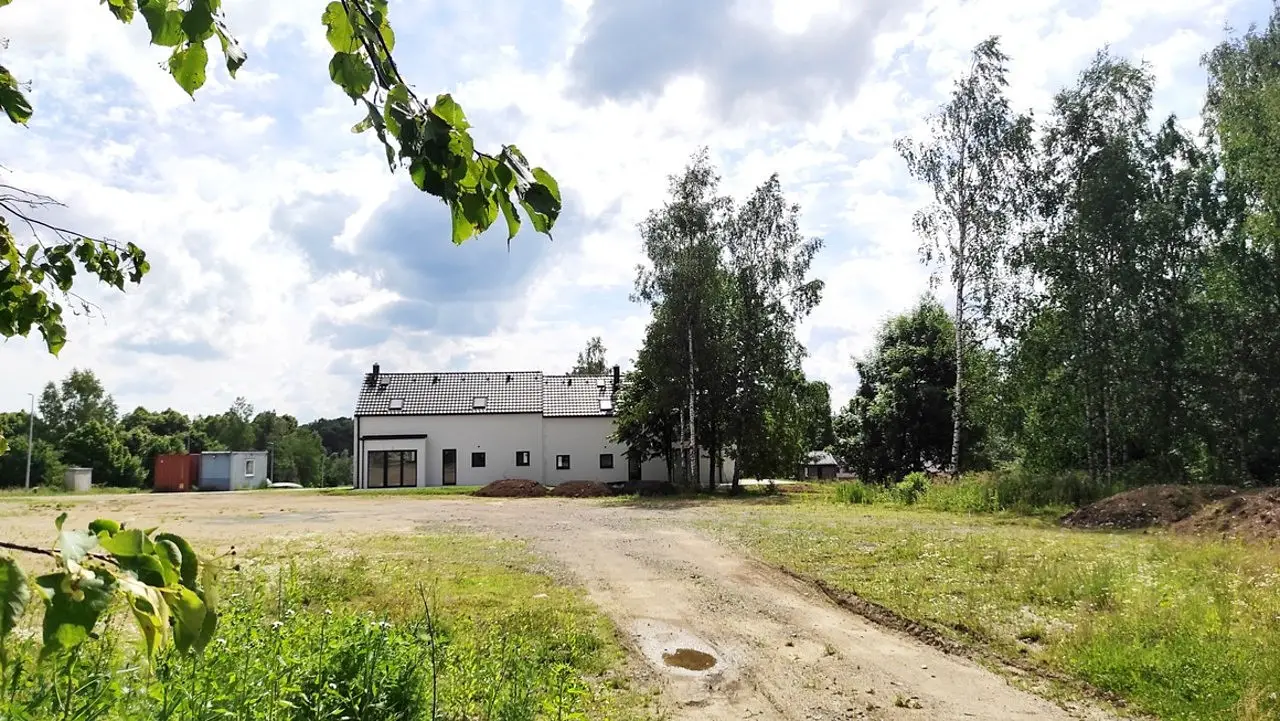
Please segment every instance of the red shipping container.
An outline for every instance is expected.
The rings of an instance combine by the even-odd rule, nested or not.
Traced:
[[[173,491],[184,492],[191,491],[198,480],[200,455],[196,454],[172,454],[170,455],[159,455],[155,458],[154,471],[154,491]]]

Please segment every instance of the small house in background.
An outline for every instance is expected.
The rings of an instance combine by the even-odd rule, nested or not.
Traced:
[[[248,490],[264,487],[268,482],[267,473],[268,451],[221,451],[200,453],[200,463],[198,489],[202,491]]]
[[[201,454],[165,454],[156,456],[153,471],[153,489],[157,491],[186,492],[194,490],[199,479]]]
[[[809,452],[805,463],[800,468],[799,476],[803,479],[828,480],[836,480],[839,469],[839,464],[829,452],[823,451]]]
[[[81,467],[68,467],[65,472],[64,479],[65,490],[75,492],[87,492],[91,489],[92,475],[92,469]]]

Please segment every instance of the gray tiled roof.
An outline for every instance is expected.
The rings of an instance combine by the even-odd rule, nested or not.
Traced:
[[[824,451],[816,451],[808,453],[806,465],[812,466],[839,465],[831,453]]]
[[[607,416],[613,414],[613,405],[617,399],[612,387],[613,380],[611,375],[585,376],[546,375],[545,379],[543,401],[543,415],[549,417],[594,416]],[[608,402],[605,408],[601,407],[601,400]]]
[[[536,372],[452,372],[430,373],[380,373],[375,384],[370,382],[371,373],[362,380],[355,415],[438,415],[461,414],[538,413],[543,410],[543,375]],[[475,398],[484,398],[484,408],[475,408]]]

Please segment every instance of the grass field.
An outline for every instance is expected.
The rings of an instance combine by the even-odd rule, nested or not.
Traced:
[[[166,652],[151,665],[141,660],[125,610],[119,609],[100,639],[89,642],[69,663],[36,663],[30,641],[11,643],[0,702],[0,718],[82,719],[398,719],[419,718],[517,720],[542,718],[630,720],[648,718],[649,694],[626,678],[623,652],[611,624],[594,609],[581,591],[552,579],[521,544],[472,535],[451,534],[380,538],[361,535],[249,546],[222,563],[238,567],[221,576],[220,628],[213,644],[197,659]]]
[[[718,504],[714,530],[754,551],[763,560],[875,602],[952,637],[986,647],[1003,656],[1028,658],[1120,696],[1137,708],[1169,721],[1280,719],[1280,549],[1142,533],[1097,533],[1063,530],[1046,521],[1006,515],[963,515],[912,509],[835,503],[830,491],[777,504]]]

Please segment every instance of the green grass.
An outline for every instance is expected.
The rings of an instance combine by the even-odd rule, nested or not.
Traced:
[[[625,657],[612,625],[591,606],[583,593],[539,569],[538,560],[521,545],[478,535],[382,537],[354,536],[291,542],[287,549],[271,541],[234,559],[240,569],[221,578],[220,628],[211,646],[197,659],[168,651],[150,665],[138,657],[136,640],[121,608],[74,660],[77,688],[72,704],[65,704],[65,663],[35,662],[30,642],[19,641],[5,685],[17,693],[0,693],[0,718],[45,719],[238,719],[271,721],[358,718],[371,721],[430,719],[433,698],[441,721],[565,719],[608,719],[620,721],[648,718],[648,689],[635,688],[621,671]]]
[[[19,487],[9,488],[0,488],[0,502],[7,501],[23,501],[35,498],[44,499],[55,499],[59,497],[91,495],[119,495],[149,492],[149,489],[94,486],[87,492],[73,492],[57,486],[46,486],[42,485],[27,489]]]
[[[829,501],[834,492],[822,501],[745,508],[723,505],[716,528],[770,562],[873,601],[949,635],[1007,656],[1024,656],[1116,694],[1165,720],[1274,720],[1280,712],[1280,548],[1242,545],[1153,534],[1093,533],[1063,530],[1043,521],[1004,515],[963,515],[869,505],[838,505]]]

